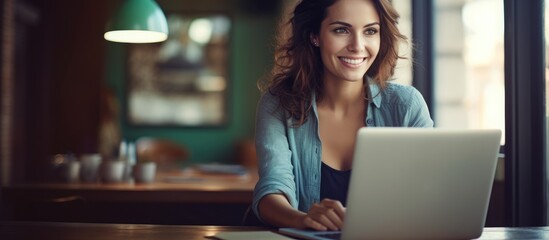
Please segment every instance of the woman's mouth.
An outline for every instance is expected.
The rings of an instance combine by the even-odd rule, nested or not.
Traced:
[[[367,59],[365,58],[351,58],[343,57],[339,57],[340,60],[346,63],[353,65],[359,65],[365,61]]]

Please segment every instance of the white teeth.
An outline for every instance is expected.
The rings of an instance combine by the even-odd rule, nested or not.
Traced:
[[[341,60],[345,62],[353,65],[357,65],[361,63],[366,59],[364,58],[358,59],[342,58],[344,57],[340,58]]]

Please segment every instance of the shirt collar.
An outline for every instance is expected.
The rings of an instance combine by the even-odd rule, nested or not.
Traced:
[[[313,90],[311,95],[312,101],[312,106],[315,117],[315,119],[319,120],[318,119],[317,107],[316,102],[316,92],[314,91]]]
[[[382,100],[382,96],[380,93],[381,90],[379,86],[374,81],[369,78],[368,79],[369,89],[368,96],[369,102],[374,103],[374,104],[378,109],[381,105]]]

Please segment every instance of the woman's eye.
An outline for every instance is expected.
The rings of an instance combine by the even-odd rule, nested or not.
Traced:
[[[333,30],[334,32],[339,34],[340,33],[347,33],[348,32],[347,29],[343,28],[337,28]]]
[[[365,33],[368,35],[374,35],[378,33],[378,30],[375,28],[370,28],[366,29]]]

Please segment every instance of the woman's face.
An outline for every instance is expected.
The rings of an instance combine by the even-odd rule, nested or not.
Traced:
[[[321,22],[320,31],[318,36],[312,36],[312,41],[318,44],[322,61],[324,66],[325,80],[362,81],[365,74],[374,61],[379,51],[380,45],[380,25],[379,17],[375,8],[374,3],[370,0],[338,0],[331,6],[328,9],[326,18]]]

